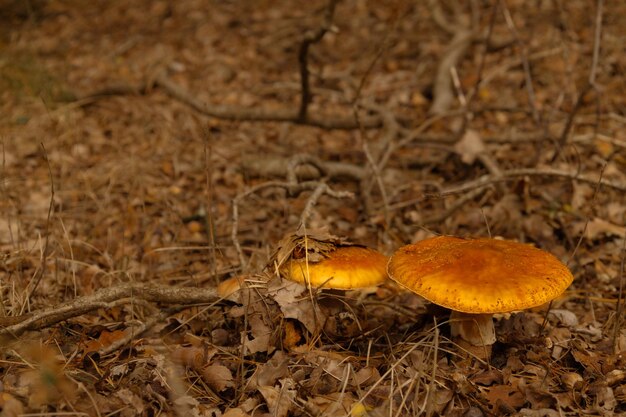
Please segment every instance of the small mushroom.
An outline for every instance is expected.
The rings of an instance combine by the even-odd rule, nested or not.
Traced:
[[[305,256],[295,259],[293,257],[285,262],[280,268],[281,275],[287,279],[315,287],[342,289],[348,289],[378,285],[387,279],[386,269],[388,258],[375,250],[361,246],[351,245],[349,246],[339,246],[323,255],[322,259],[316,262]]]
[[[478,346],[485,353],[483,357],[488,357],[491,345],[496,341],[492,314],[510,312],[538,306],[548,302],[560,295],[573,282],[573,276],[567,267],[551,254],[526,244],[510,241],[486,238],[467,239],[445,236],[440,236],[402,247],[393,254],[388,265],[389,276],[404,288],[414,292],[435,304],[452,309],[450,324],[452,337],[460,341],[462,345]]]

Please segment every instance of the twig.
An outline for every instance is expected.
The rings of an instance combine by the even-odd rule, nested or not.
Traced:
[[[433,101],[429,110],[430,115],[440,115],[448,111],[454,99],[454,95],[451,77],[450,75],[452,68],[456,67],[471,45],[475,37],[475,33],[469,25],[465,25],[461,20],[459,11],[455,13],[456,20],[455,24],[447,20],[442,11],[440,2],[435,0],[430,2],[431,9],[433,10],[433,19],[438,26],[453,36],[444,53],[439,62],[433,86]]]
[[[596,80],[596,76],[599,58],[599,53],[601,40],[603,8],[603,0],[597,0],[597,8],[596,13],[592,63],[588,80],[585,85],[579,93],[573,108],[570,113],[565,126],[556,144],[556,150],[551,160],[551,164],[555,162],[561,154],[568,140],[569,135],[573,126],[575,117],[581,109],[584,102],[585,95],[592,89],[597,90]]]
[[[540,169],[530,168],[522,168],[520,169],[505,170],[501,172],[501,176],[497,177],[492,175],[484,175],[477,179],[443,189],[437,196],[444,196],[466,192],[474,189],[483,187],[500,182],[506,181],[512,178],[528,176],[551,177],[559,177],[590,184],[597,184],[620,191],[626,192],[626,184],[623,184],[608,180],[602,180],[595,179],[588,175],[565,171],[557,169],[547,168]]]
[[[380,166],[372,155],[366,140],[364,128],[360,127],[359,130],[359,137],[363,151],[370,167],[374,175],[374,180],[378,186],[383,201],[385,225],[386,229],[390,223],[389,210],[389,202],[385,186],[382,178]],[[372,206],[370,196],[371,187],[373,182],[369,178],[364,177],[361,182],[360,186],[366,212],[370,215]],[[353,107],[356,120],[360,120],[357,103]],[[395,136],[392,125],[390,130],[391,135]],[[392,140],[391,136],[387,139]]]
[[[589,77],[589,83],[595,87],[596,83],[596,77],[598,64],[602,30],[603,10],[603,0],[597,0],[597,7],[595,21],[594,42],[593,49],[593,53],[592,64]]]
[[[513,35],[520,50],[520,56],[525,78],[525,83],[528,95],[529,105],[532,111],[532,115],[535,122],[540,127],[542,123],[541,116],[536,105],[536,96],[534,90],[529,58],[527,52],[526,47],[520,37],[512,17],[505,1],[500,0],[500,7],[501,9],[508,27],[512,35]]]
[[[430,217],[425,218],[421,221],[421,225],[438,224],[442,222],[448,218],[458,210],[466,206],[466,204],[482,194],[483,194],[484,190],[483,188],[479,188],[470,191],[466,194],[456,200],[453,204],[448,207],[443,211]]]
[[[50,308],[35,312],[31,315],[23,315],[23,320],[19,323],[0,329],[0,337],[12,336],[17,337],[26,331],[41,329],[80,315],[85,314],[100,308],[106,308],[112,303],[117,302],[130,303],[137,299],[158,303],[171,304],[193,304],[214,302],[219,299],[215,288],[197,288],[185,287],[181,288],[132,283],[100,289],[92,295],[80,297]]]
[[[338,0],[329,0],[325,13],[324,19],[320,27],[314,32],[310,31],[305,34],[299,49],[298,60],[300,66],[301,88],[301,100],[298,112],[298,122],[306,122],[308,106],[312,98],[309,82],[308,57],[308,50],[311,45],[319,42],[330,28],[332,24],[334,13]]]
[[[463,57],[472,43],[474,32],[468,29],[463,28],[458,30],[446,49],[446,50],[439,63],[433,87],[433,102],[428,112],[433,115],[439,115],[448,111],[454,99],[454,96],[450,74],[451,69],[456,66]]]
[[[300,224],[298,228],[303,227],[306,229],[306,223],[311,214],[313,208],[317,203],[317,202],[322,195],[327,194],[332,196],[336,198],[352,198],[354,197],[353,193],[346,191],[335,191],[329,188],[327,184],[321,181],[308,199],[304,209],[301,214],[300,219]]]
[[[339,117],[328,114],[308,115],[306,120],[299,120],[299,110],[290,108],[269,109],[265,108],[246,108],[234,106],[208,104],[200,101],[183,88],[172,81],[165,74],[161,74],[156,77],[156,83],[175,99],[191,107],[202,114],[220,119],[244,121],[262,121],[285,122],[319,127],[325,129],[343,129],[348,130],[358,128],[357,124],[353,117]],[[381,120],[374,118],[368,118],[363,121],[364,127],[373,128],[380,126]]]
[[[292,182],[294,176],[300,180],[314,180],[324,177],[331,179],[344,177],[359,181],[366,176],[366,170],[359,166],[344,162],[326,161],[322,161],[318,157],[308,154],[298,154],[289,158],[270,156],[266,158],[259,158],[255,156],[243,157],[241,165],[248,175],[264,178],[273,177],[287,177],[288,182]]]

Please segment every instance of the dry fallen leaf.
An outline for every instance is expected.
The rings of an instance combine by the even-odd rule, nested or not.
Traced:
[[[223,417],[249,417],[249,414],[245,412],[239,408],[231,408],[226,410],[222,416]]]
[[[210,388],[217,392],[221,392],[227,388],[234,386],[233,376],[230,370],[226,367],[222,365],[210,365],[205,368],[201,371],[202,378],[207,384]]]
[[[486,147],[480,135],[476,130],[468,129],[459,141],[454,145],[454,149],[459,153],[463,162],[469,165],[473,164],[479,154],[485,151]]]
[[[585,232],[585,236],[587,239],[594,240],[598,238],[603,235],[609,236],[626,237],[626,227],[616,225],[605,220],[597,217],[588,222]]]
[[[277,388],[273,386],[261,386],[257,388],[264,398],[271,414],[276,417],[285,417],[287,416],[296,396],[296,390],[293,388],[295,384],[292,379],[289,378],[281,380],[281,388]]]
[[[10,394],[6,392],[2,392],[0,395],[0,417],[18,417],[24,413],[24,408],[21,402],[14,397]]]
[[[502,407],[513,410],[519,410],[526,402],[526,398],[519,389],[510,385],[495,385],[485,389],[484,388],[483,395],[490,405],[492,410],[497,414],[501,412]]]

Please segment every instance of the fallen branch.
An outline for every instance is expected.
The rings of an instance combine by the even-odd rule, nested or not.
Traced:
[[[476,36],[475,31],[471,29],[470,25],[463,24],[460,11],[455,10],[454,17],[454,22],[448,21],[443,12],[439,1],[431,1],[430,5],[433,12],[433,18],[436,24],[443,30],[452,35],[452,38],[439,62],[433,86],[433,101],[428,112],[433,115],[439,115],[447,112],[452,104],[455,98],[451,77],[451,72],[458,64],[472,44]]]
[[[100,308],[106,308],[115,305],[132,303],[137,300],[167,304],[195,304],[215,302],[219,297],[216,292],[215,288],[198,288],[161,286],[132,283],[101,289],[89,296],[79,297],[56,306],[21,316],[23,320],[18,323],[10,325],[0,329],[0,337],[17,337],[26,331],[42,329],[66,320],[75,317],[91,312]],[[20,320],[17,316],[14,321]]]
[[[329,130],[349,130],[358,128],[359,126],[355,118],[349,115],[343,116],[337,116],[335,112],[328,114],[307,115],[305,120],[300,119],[298,110],[292,107],[278,108],[255,107],[251,108],[227,105],[221,105],[206,103],[196,98],[188,91],[170,79],[166,74],[162,73],[153,80],[151,85],[147,83],[137,86],[126,84],[117,84],[80,96],[76,102],[83,106],[90,105],[99,98],[117,95],[145,95],[154,87],[160,87],[174,99],[190,107],[203,115],[223,120],[269,122],[283,122],[316,127]],[[367,117],[360,120],[364,128],[370,129],[379,127],[382,123],[378,117]]]
[[[308,50],[311,45],[319,42],[330,28],[332,24],[334,13],[338,0],[330,0],[326,9],[323,22],[315,32],[311,31],[306,33],[300,47],[298,55],[298,61],[300,66],[301,84],[301,100],[298,115],[298,120],[302,122],[307,120],[307,114],[308,106],[312,99],[309,82],[308,57]]]
[[[290,179],[293,176],[302,181],[314,180],[324,177],[331,179],[338,178],[349,178],[359,181],[366,177],[367,170],[359,166],[344,162],[324,161],[312,155],[306,154],[298,154],[289,158],[268,156],[267,158],[259,158],[256,156],[243,157],[241,165],[247,175],[264,178],[281,177],[287,177],[289,182],[294,182]]]
[[[548,168],[541,169],[526,168],[501,171],[500,176],[485,175],[475,180],[470,181],[444,189],[439,193],[434,196],[442,197],[453,194],[464,193],[468,191],[508,180],[512,178],[528,176],[551,177],[559,177],[595,185],[599,184],[606,187],[614,189],[618,191],[626,192],[626,184],[622,184],[612,181],[593,178],[589,175]]]
[[[156,84],[161,87],[171,96],[181,102],[188,105],[198,112],[208,116],[229,120],[248,121],[287,122],[317,127],[327,129],[341,129],[348,130],[357,128],[358,124],[353,116],[339,117],[328,114],[318,115],[309,115],[302,121],[299,116],[299,110],[291,108],[274,109],[260,108],[249,108],[221,105],[214,105],[205,103],[192,96],[189,92],[172,81],[162,73],[156,80]],[[362,121],[364,127],[373,128],[380,126],[381,122],[379,118],[367,118]]]

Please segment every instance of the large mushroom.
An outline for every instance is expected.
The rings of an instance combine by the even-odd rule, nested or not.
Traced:
[[[393,254],[388,265],[389,276],[403,287],[418,294],[433,303],[452,310],[450,322],[452,337],[464,345],[477,346],[488,356],[492,345],[496,340],[492,314],[510,312],[540,306],[559,296],[573,282],[573,276],[567,267],[551,254],[526,244],[510,241],[487,238],[467,239],[445,236],[440,236],[402,247]]]

